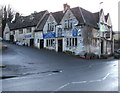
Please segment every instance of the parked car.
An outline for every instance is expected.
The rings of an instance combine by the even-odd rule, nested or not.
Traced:
[[[120,50],[119,48],[116,52],[116,53],[120,54]]]
[[[120,49],[119,49],[115,51],[114,54],[114,58],[119,59],[120,59]]]

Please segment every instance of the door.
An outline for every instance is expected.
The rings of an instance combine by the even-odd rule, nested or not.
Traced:
[[[44,40],[42,38],[40,41],[40,49],[43,49],[44,44]]]
[[[14,36],[12,35],[10,35],[10,42],[14,42]]]
[[[102,39],[101,41],[101,54],[103,54],[104,50],[104,43]]]
[[[30,39],[30,46],[34,46],[34,39]]]
[[[58,40],[58,52],[62,52],[63,48],[62,45],[63,47],[62,39]]]

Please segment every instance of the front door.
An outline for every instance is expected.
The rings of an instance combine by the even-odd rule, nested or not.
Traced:
[[[40,41],[40,48],[41,50],[44,46],[44,40],[42,38]]]
[[[30,46],[34,46],[34,39],[30,39]]]
[[[101,54],[103,54],[104,50],[104,43],[102,39],[101,41]]]
[[[10,42],[14,42],[14,36],[12,35],[10,35]]]
[[[62,45],[63,47],[62,39],[59,39],[58,42],[58,52],[62,52],[63,48]]]

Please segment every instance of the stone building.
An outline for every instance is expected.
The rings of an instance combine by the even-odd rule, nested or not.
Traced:
[[[103,10],[102,8],[99,12],[93,13],[80,7],[69,8],[71,7],[67,4],[64,4],[64,8],[63,11],[51,12],[45,11],[27,16],[21,17],[14,23],[7,23],[6,26],[4,33],[4,38],[5,40],[9,40],[14,42],[18,42],[19,41],[22,45],[26,45],[30,46],[33,45],[38,48],[44,48],[56,51],[57,52],[64,52],[68,51],[72,52],[77,55],[84,51],[85,52],[90,53],[94,53],[98,55],[107,54],[111,54],[114,50],[114,41],[112,31],[112,25],[111,21],[110,16],[109,14],[105,15]]]
[[[34,13],[28,16],[20,16],[18,15],[17,19],[11,23],[7,23],[4,31],[4,40],[9,40],[7,41],[15,42],[21,45],[35,46],[34,45],[34,32],[38,23],[40,22],[38,21],[41,21],[48,12],[47,10],[43,11],[42,11],[38,13]]]

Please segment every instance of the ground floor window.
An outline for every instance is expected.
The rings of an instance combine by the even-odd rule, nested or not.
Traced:
[[[54,46],[54,41],[56,40],[52,39],[47,39],[46,42],[46,46],[49,47]]]
[[[66,41],[67,39],[66,44],[67,42],[66,46],[68,47],[72,47],[77,46],[77,38],[67,38]]]
[[[37,43],[41,42],[40,41],[40,39],[37,39]]]

